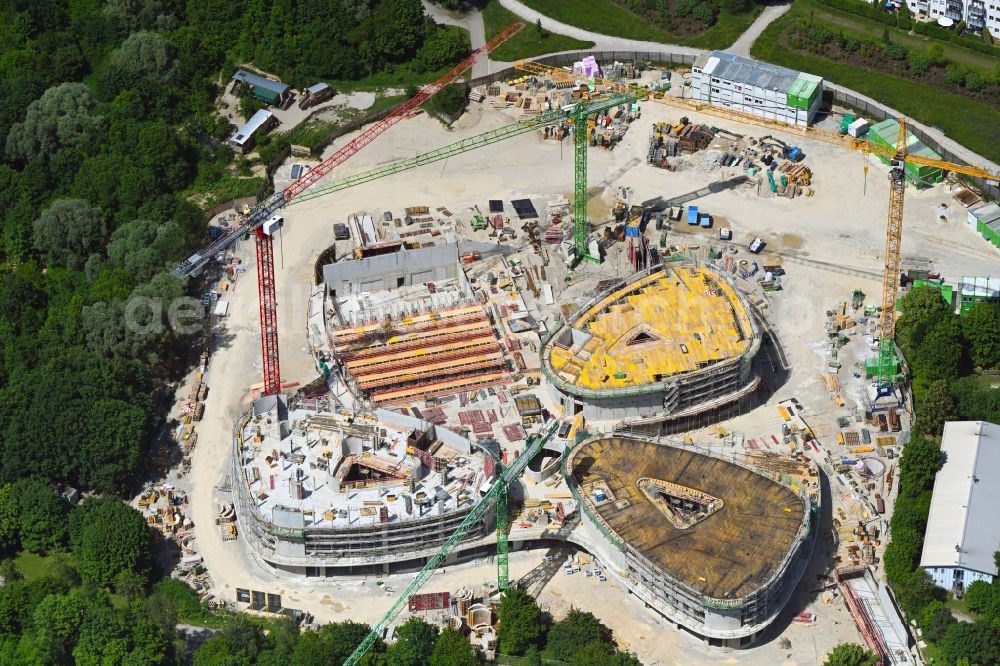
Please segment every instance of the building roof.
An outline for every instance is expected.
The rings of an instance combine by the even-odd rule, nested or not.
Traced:
[[[595,438],[575,448],[570,457],[571,473],[590,512],[596,513],[605,528],[674,578],[712,599],[732,599],[746,596],[767,583],[800,537],[808,519],[806,501],[789,487],[739,465],[691,450],[625,437]],[[674,496],[701,494],[706,502],[712,502],[706,516],[685,526],[671,519],[670,500],[655,492],[646,493],[643,488],[674,490]],[[790,475],[802,465],[786,458]]]
[[[986,277],[971,277],[963,276],[959,286],[960,292],[963,297],[1000,298],[1000,278]]]
[[[290,87],[287,85],[244,70],[240,69],[233,75],[232,80],[251,84],[256,87],[271,91],[279,95],[283,94]]]
[[[256,112],[243,126],[239,128],[229,140],[231,142],[242,146],[258,132],[264,123],[268,121],[273,115],[270,111],[261,109]]]
[[[1000,502],[1000,426],[979,420],[945,423],[941,446],[945,463],[936,475],[920,565],[924,567],[957,567],[997,575],[993,554],[1000,549],[1000,521],[996,521],[996,512]]]
[[[330,88],[329,84],[324,82],[320,82],[307,88],[308,93],[316,94]]]
[[[970,211],[970,212],[975,218],[985,224],[989,224],[991,222],[1000,221],[1000,204],[995,202],[991,202]]]
[[[458,246],[452,243],[410,250],[405,247],[398,252],[379,255],[353,260],[325,265],[323,269],[324,281],[332,289],[339,287],[342,281],[356,279],[360,277],[382,275],[390,271],[401,269],[416,272],[433,268],[458,261]]]
[[[550,368],[567,382],[588,389],[616,389],[653,384],[672,376],[693,371],[738,357],[747,352],[753,345],[753,326],[746,308],[737,292],[722,278],[705,268],[676,267],[653,273],[618,290],[606,293],[578,318],[569,322],[570,330],[556,337],[547,347]]]
[[[806,74],[787,68],[716,50],[696,61],[694,65],[713,77],[785,93],[790,92],[797,81],[801,81],[799,87],[808,83],[810,90],[823,81],[821,77]]]
[[[888,118],[870,127],[869,135],[873,134],[879,138],[883,144],[895,148],[899,131],[899,120],[892,118]],[[907,131],[906,148],[907,153],[934,159],[941,159],[941,156],[923,142],[911,132]]]

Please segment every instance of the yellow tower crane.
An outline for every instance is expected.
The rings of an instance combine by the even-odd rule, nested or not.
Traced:
[[[878,365],[874,370],[880,395],[890,394],[898,375],[894,343],[897,298],[901,265],[901,247],[904,201],[906,163],[939,168],[943,170],[1000,182],[1000,175],[983,168],[957,164],[907,153],[906,118],[899,119],[899,131],[895,148],[878,145],[868,140],[813,127],[795,125],[748,113],[712,105],[705,102],[651,90],[635,84],[606,80],[599,77],[581,77],[566,69],[528,61],[519,61],[515,66],[520,70],[565,82],[584,81],[607,86],[614,92],[626,92],[640,100],[656,102],[687,111],[700,113],[736,122],[764,127],[884,157],[890,161],[890,194],[883,276]]]

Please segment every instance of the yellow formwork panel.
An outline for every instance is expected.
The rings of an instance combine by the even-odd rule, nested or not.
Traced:
[[[595,336],[581,349],[566,350],[554,345],[550,356],[553,369],[576,376],[576,383],[587,388],[621,388],[653,382],[671,375],[690,371],[735,357],[746,351],[751,345],[749,316],[732,288],[707,270],[683,268],[664,274],[656,274],[629,286],[627,295],[621,292],[613,294],[588,310],[573,326]]]

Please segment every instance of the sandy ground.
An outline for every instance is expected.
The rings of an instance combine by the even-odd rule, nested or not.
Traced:
[[[785,290],[773,297],[772,313],[794,369],[789,381],[772,402],[818,385],[823,359],[809,346],[822,338],[823,310],[848,297],[855,286],[877,295],[880,283],[873,278],[839,273],[830,267],[881,271],[887,203],[886,169],[871,159],[865,191],[864,157],[819,142],[801,141],[814,175],[815,197],[790,200],[757,195],[755,187],[700,194],[693,203],[729,223],[739,243],[761,234],[768,242],[768,250],[810,263],[786,262]],[[473,202],[484,208],[487,199],[565,196],[573,189],[570,145],[543,141],[533,134],[285,209],[285,226],[276,248],[282,380],[307,382],[317,375],[305,343],[306,304],[317,255],[332,242],[332,224],[359,210],[399,210],[408,205],[447,206],[461,216]],[[223,543],[213,521],[217,504],[230,500],[214,488],[228,469],[232,420],[249,405],[247,387],[260,381],[261,371],[253,246],[246,243],[238,249],[247,270],[229,296],[230,314],[221,326],[206,378],[210,390],[190,478],[197,545],[221,596],[232,600],[236,586],[283,593],[286,605],[312,611],[319,620],[375,620],[393,600],[377,591],[372,581],[347,584],[281,579],[257,565],[244,550],[242,539]],[[773,639],[752,650],[737,653],[707,648],[687,634],[666,626],[624,593],[579,576],[567,581],[560,571],[540,599],[554,608],[570,603],[599,615],[647,663],[674,664],[708,663],[817,664],[827,649],[840,640],[857,640],[856,632],[840,601],[820,609],[822,621],[814,627],[789,626],[784,635],[793,645],[788,651]],[[964,223],[964,212],[942,186],[923,193],[908,189],[903,253],[933,257],[937,268],[952,282],[963,275],[997,274],[999,256]],[[651,122],[679,117],[675,110],[650,103],[616,151],[591,150],[590,186],[627,184],[634,188],[633,202],[695,193],[734,174],[691,167],[672,173],[643,164]],[[424,114],[401,122],[333,175],[350,174],[393,161],[511,122],[511,117],[477,105],[450,130]],[[450,589],[490,580],[495,574],[491,566],[464,566],[436,575],[426,589]],[[541,553],[515,554],[511,564],[513,576],[520,576],[538,563]],[[613,275],[622,268],[611,263],[588,268],[584,281]],[[949,204],[952,221],[945,225],[936,220],[940,203]],[[777,411],[765,406],[759,427],[770,427]],[[592,201],[592,217],[607,209],[608,198]],[[766,130],[736,126],[733,131],[766,134]],[[398,593],[407,578],[388,582]],[[718,119],[691,117],[718,126]]]

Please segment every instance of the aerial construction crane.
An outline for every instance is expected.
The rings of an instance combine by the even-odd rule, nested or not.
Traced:
[[[378,621],[354,651],[344,662],[344,666],[355,666],[376,641],[382,638],[390,625],[408,603],[409,598],[416,593],[442,564],[453,550],[495,504],[506,512],[508,489],[556,431],[558,423],[554,422],[541,432],[530,438],[524,452],[505,468],[498,465],[499,474],[491,487],[473,507],[455,531],[428,561],[405,590],[400,595],[384,616]],[[502,592],[506,585],[507,554],[505,549],[498,557],[498,583]],[[507,518],[504,514],[502,525],[498,520],[498,547],[501,539],[500,530],[507,528]],[[506,532],[501,538],[506,545]]]
[[[604,80],[598,77],[589,77],[588,81],[609,86],[611,92],[629,94],[638,99],[656,102],[684,110],[701,113],[737,122],[751,124],[829,143],[860,151],[865,154],[872,153],[890,160],[890,195],[883,277],[882,306],[877,367],[873,368],[879,396],[890,395],[898,378],[898,367],[894,344],[896,309],[901,263],[901,247],[906,163],[934,167],[979,178],[1000,181],[1000,175],[983,168],[957,164],[907,153],[906,118],[899,119],[899,134],[894,148],[879,145],[867,140],[809,126],[798,126],[760,116],[673,95],[658,93],[634,84]],[[520,70],[566,82],[583,79],[566,69],[522,60],[515,65]]]
[[[173,274],[178,277],[196,276],[217,253],[226,249],[245,234],[255,234],[260,306],[263,381],[262,395],[278,394],[281,386],[278,341],[277,312],[273,255],[273,235],[280,229],[281,220],[273,215],[297,196],[361,150],[383,133],[425,103],[434,95],[469,71],[477,60],[490,53],[525,27],[520,21],[510,26],[472,54],[439,80],[426,86],[384,119],[370,126],[328,158],[280,192],[276,192],[250,209],[238,222],[205,248],[173,268]]]

